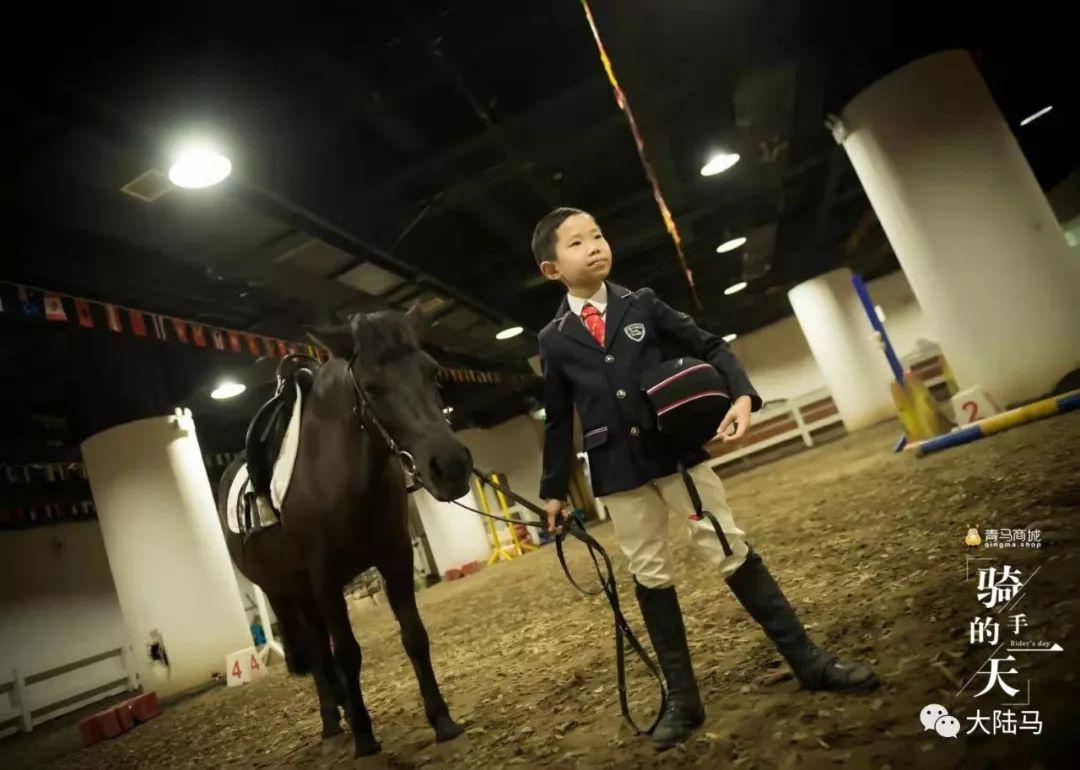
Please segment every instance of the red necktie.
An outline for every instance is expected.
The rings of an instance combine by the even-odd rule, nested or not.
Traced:
[[[591,334],[597,341],[600,346],[604,347],[605,327],[605,323],[601,312],[594,306],[589,303],[585,303],[581,312],[581,318]]]

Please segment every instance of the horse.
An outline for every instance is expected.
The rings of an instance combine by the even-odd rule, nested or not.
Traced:
[[[362,653],[350,624],[343,587],[370,566],[379,570],[418,682],[426,716],[440,742],[451,740],[464,731],[452,718],[431,665],[428,635],[417,609],[414,592],[413,549],[406,523],[407,487],[404,465],[434,497],[445,502],[466,495],[473,466],[469,450],[453,435],[437,392],[437,363],[420,345],[429,320],[415,307],[407,313],[389,310],[352,315],[346,327],[311,334],[333,354],[316,372],[302,406],[299,445],[293,474],[280,510],[280,523],[243,536],[227,527],[229,489],[243,459],[228,466],[219,484],[218,511],[230,556],[238,570],[264,591],[280,623],[288,671],[313,676],[320,705],[323,739],[342,733],[339,706],[353,734],[355,758],[380,751],[360,687]]]

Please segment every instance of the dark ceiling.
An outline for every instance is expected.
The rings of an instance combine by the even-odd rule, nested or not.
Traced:
[[[592,4],[602,35],[644,135],[646,149],[681,232],[704,307],[694,307],[622,114],[618,111],[578,0],[483,2],[323,3],[293,7],[284,15],[262,5],[233,19],[220,9],[184,5],[173,18],[150,18],[146,6],[108,20],[60,17],[23,22],[49,39],[29,57],[15,47],[4,53],[9,72],[20,73],[7,98],[15,171],[7,176],[4,198],[16,235],[5,250],[0,278],[218,325],[299,339],[305,326],[336,321],[352,310],[422,303],[439,318],[431,344],[444,364],[527,372],[536,332],[556,309],[560,288],[539,278],[528,247],[533,223],[548,209],[565,203],[595,212],[616,252],[613,279],[631,286],[646,285],[717,333],[745,333],[791,313],[785,291],[797,282],[845,263],[870,278],[897,267],[846,157],[823,126],[823,120],[874,79],[920,55],[952,46],[972,49],[1010,125],[1045,103],[1055,103],[1053,115],[1017,132],[1021,145],[1045,188],[1062,180],[1077,164],[1076,87],[1058,82],[1076,71],[1073,50],[1052,7],[1030,3],[999,18],[982,5],[954,20],[940,3],[597,0]],[[133,416],[131,408],[95,409],[96,398],[71,399],[86,377],[158,381],[161,403],[194,401],[233,438],[239,405],[211,408],[200,395],[219,368],[211,353],[191,351],[181,368],[133,347],[101,367],[85,359],[90,347],[108,361],[119,341],[0,316],[4,353],[0,395],[25,418],[0,443],[5,454],[40,453],[42,445],[71,444],[90,427]],[[171,190],[149,204],[120,191],[147,170],[166,169],[175,143],[195,133],[211,135],[227,147],[235,172],[224,185],[200,191]],[[528,406],[529,385],[449,388],[460,425],[496,423]],[[716,147],[739,152],[743,161],[725,174],[704,179],[697,170]],[[720,256],[715,246],[735,234],[750,237],[745,248]],[[493,333],[516,322],[530,333],[499,343]],[[745,292],[725,297],[721,289],[739,279],[750,282]],[[126,387],[118,401],[143,403]]]

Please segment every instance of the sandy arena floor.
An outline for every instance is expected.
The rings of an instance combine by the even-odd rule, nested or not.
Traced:
[[[265,680],[246,688],[214,690],[168,708],[163,716],[115,740],[66,753],[75,727],[41,731],[0,742],[0,765],[13,767],[146,768],[199,767],[641,767],[654,766],[792,768],[836,767],[1063,767],[1075,758],[1080,697],[1077,669],[1077,531],[1080,526],[1080,413],[1042,421],[919,460],[889,452],[898,428],[888,424],[736,476],[727,482],[732,508],[817,641],[836,650],[872,660],[886,684],[874,694],[849,696],[801,691],[759,628],[706,566],[687,557],[678,586],[708,714],[706,725],[684,746],[662,754],[620,724],[609,615],[602,598],[583,599],[565,583],[551,548],[420,593],[420,608],[432,638],[434,663],[452,712],[469,729],[457,741],[437,747],[422,714],[416,683],[387,606],[358,606],[353,623],[364,652],[363,688],[383,753],[355,762],[347,735],[322,742],[313,685],[275,669]],[[990,652],[968,646],[968,624],[982,610],[973,581],[964,583],[967,528],[1040,528],[1042,549],[981,552],[1027,572],[1042,567],[1027,590],[1028,637],[1060,642],[1065,653],[1021,655],[1015,684],[1031,678],[1031,707],[1041,710],[1042,735],[964,736],[970,725],[963,717],[1011,700],[998,690],[974,699],[975,686],[955,695]],[[922,730],[917,713],[929,702],[941,703],[961,719],[961,737],[950,740]],[[615,557],[627,617],[645,634],[612,528],[607,523],[592,530]],[[633,698],[640,714],[654,707],[653,683],[635,668]],[[678,521],[673,518],[677,558],[690,556]],[[574,571],[585,578],[586,556],[572,545]]]

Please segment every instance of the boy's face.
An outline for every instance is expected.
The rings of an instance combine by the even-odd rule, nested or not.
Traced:
[[[541,265],[541,271],[549,280],[562,280],[568,287],[583,286],[596,286],[610,274],[612,262],[611,249],[594,219],[587,214],[574,214],[563,221],[556,231],[555,251],[556,261],[544,261]]]

